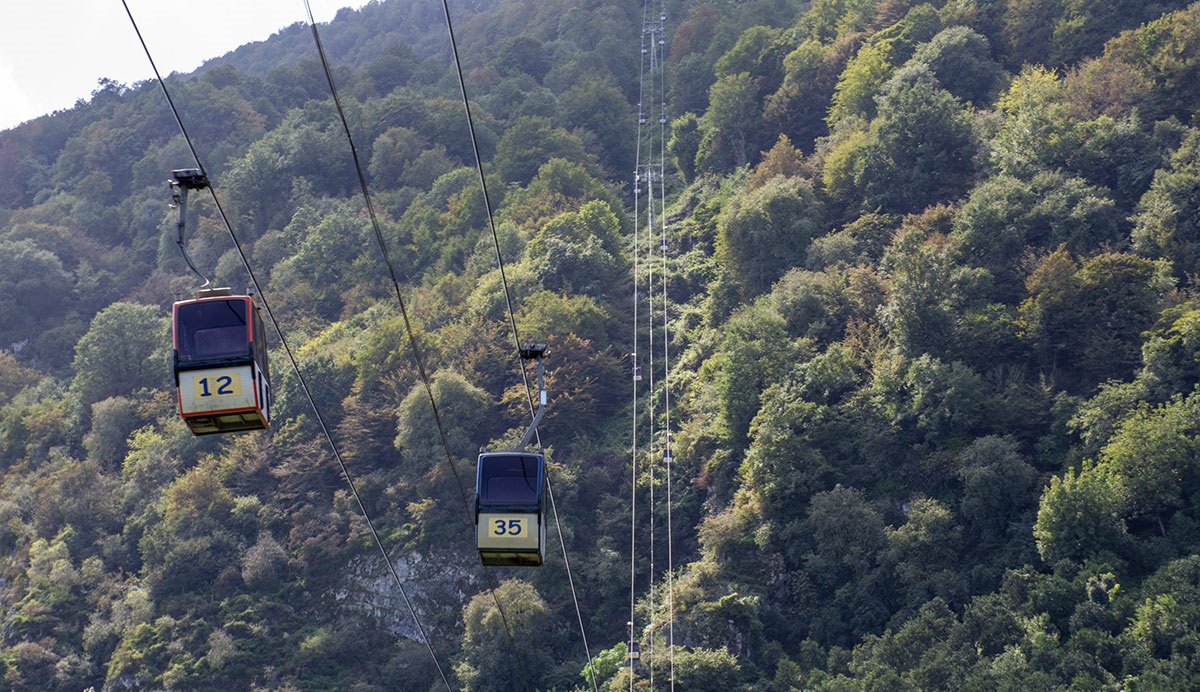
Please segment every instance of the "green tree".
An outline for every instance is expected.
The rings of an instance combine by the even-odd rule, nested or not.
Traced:
[[[949,226],[949,210],[937,207],[918,219],[910,219],[907,227],[901,229],[882,260],[891,281],[891,288],[879,314],[879,322],[902,354],[912,357],[927,353],[940,357],[953,357],[958,353],[957,342],[965,315],[980,303],[989,285],[990,276],[985,270],[964,266],[961,247],[939,229]]]
[[[866,208],[892,212],[918,212],[932,204],[952,199],[969,189],[974,171],[973,157],[978,147],[970,116],[950,93],[941,87],[928,67],[920,63],[912,63],[899,70],[886,84],[880,96],[877,118],[872,121],[860,155],[861,168],[856,171],[855,182],[862,195]]]
[[[542,86],[531,76],[519,71],[510,74],[492,88],[488,94],[486,102],[488,113],[503,121],[511,121],[521,117],[553,118],[556,113],[556,96],[548,89]]]
[[[714,74],[718,79],[727,75],[745,72],[757,78],[762,76],[764,57],[779,37],[779,31],[770,27],[761,25],[747,28],[740,35],[734,45],[719,58],[714,67]]]
[[[554,127],[544,118],[525,116],[517,119],[511,124],[497,144],[493,161],[497,173],[503,181],[527,185],[535,176],[542,165],[556,157],[592,166],[594,158],[588,154],[579,138],[563,129]]]
[[[1000,172],[1027,178],[1039,171],[1063,165],[1080,146],[1080,137],[1076,121],[1069,117],[1069,103],[1064,83],[1053,71],[1033,65],[1022,69],[995,104],[1004,117],[990,144],[992,162]]]
[[[618,237],[620,222],[606,202],[596,200],[583,205],[578,212],[567,212],[552,219],[544,225],[530,241],[526,248],[526,261],[536,268],[539,279],[547,290],[577,293],[599,297],[609,294],[618,282],[623,263]]]
[[[740,469],[742,488],[753,492],[759,501],[763,516],[785,534],[790,532],[795,524],[803,520],[803,499],[830,488],[836,473],[834,460],[827,458],[824,443],[842,427],[835,411],[829,407],[805,401],[799,397],[795,387],[781,387],[776,384],[762,394],[762,405],[750,428],[751,441]]]
[[[802,265],[810,241],[824,231],[824,206],[815,194],[811,182],[803,179],[776,176],[743,196],[734,197],[725,204],[718,222],[717,255],[744,299],[749,299],[765,291],[791,267]]]
[[[15,357],[9,352],[5,350],[0,350],[0,406],[6,403],[25,387],[38,381],[39,375],[37,371],[20,365]]]
[[[709,106],[700,120],[701,141],[697,155],[697,170],[721,172],[745,165],[749,160],[757,141],[756,125],[760,111],[757,86],[749,73],[744,72],[722,76],[709,88]]]
[[[415,130],[405,127],[394,127],[387,130],[374,140],[368,169],[373,183],[378,187],[387,188],[397,186],[422,153],[428,149],[428,145]]]
[[[1196,422],[1200,397],[1194,394],[1186,399],[1177,399],[1158,408],[1140,407],[1122,420],[1100,453],[1096,471],[1112,488],[1118,500],[1122,517],[1155,520],[1162,535],[1167,535],[1163,519],[1186,505],[1194,492],[1200,489],[1200,429]]]
[[[1120,253],[1105,253],[1091,259],[1079,268],[1064,249],[1047,255],[1026,281],[1030,296],[1020,305],[1019,320],[1027,337],[1038,349],[1043,367],[1050,373],[1063,364],[1077,374],[1076,386],[1087,387],[1109,378],[1126,376],[1139,364],[1143,332],[1151,327],[1158,313],[1161,299],[1171,285],[1165,267],[1147,259]]]
[[[892,566],[898,581],[898,590],[906,608],[914,609],[935,597],[954,598],[965,588],[965,581],[956,568],[962,557],[964,545],[962,528],[949,508],[931,498],[917,498],[906,505],[905,524],[886,531],[887,545],[881,559]]]
[[[695,179],[696,171],[696,163],[701,141],[700,121],[694,113],[687,113],[671,121],[671,134],[667,144],[667,148],[671,155],[676,167],[685,181],[690,182]]]
[[[578,213],[586,203],[599,200],[606,203],[612,213],[620,219],[624,218],[622,203],[615,193],[592,173],[585,164],[561,158],[554,158],[541,165],[537,170],[537,174],[527,186],[506,195],[501,206],[501,218],[516,224],[530,237],[536,234],[546,222],[567,212]],[[495,266],[494,246],[485,242],[488,268]],[[504,256],[505,263],[518,259],[513,253],[506,250]]]
[[[887,603],[895,595],[893,582],[879,567],[881,554],[886,548],[886,533],[883,517],[862,491],[839,484],[831,490],[813,495],[804,525],[810,551],[803,556],[803,573],[818,595],[810,607],[814,613],[808,628],[814,639],[827,645],[851,641],[880,627],[890,611]]]
[[[557,113],[560,121],[573,131],[577,128],[582,128],[594,134],[595,142],[592,146],[596,151],[600,161],[611,174],[620,174],[635,168],[633,145],[627,131],[633,110],[616,84],[610,79],[593,78],[573,85],[557,98]]]
[[[990,58],[991,49],[987,38],[966,26],[954,26],[944,30],[916,49],[912,59],[928,65],[941,86],[962,101],[979,105],[986,103],[1003,72],[1000,66]]]
[[[434,376],[431,383],[432,396],[444,428],[450,452],[457,459],[470,459],[490,437],[489,433],[499,432],[494,424],[487,393],[468,382],[460,374],[442,370]],[[435,420],[429,394],[422,383],[414,386],[400,404],[395,445],[415,468],[423,472],[444,462],[445,453]]]
[[[876,97],[885,81],[896,71],[891,58],[892,45],[888,42],[875,42],[863,46],[855,56],[846,65],[839,78],[833,93],[827,121],[829,128],[833,129],[844,120],[855,118],[870,120],[876,113]]]
[[[685,649],[679,648],[674,655],[674,682],[682,689],[695,690],[699,692],[722,692],[738,688],[745,678],[744,671],[738,658],[725,649],[699,648]],[[659,677],[670,673],[664,662],[659,662]]]
[[[1200,268],[1200,222],[1192,212],[1194,200],[1200,195],[1200,131],[1192,129],[1181,145],[1171,156],[1169,165],[1156,171],[1152,184],[1139,203],[1136,224],[1132,236],[1135,248],[1149,254],[1170,259],[1177,274],[1190,274]]]
[[[169,322],[155,306],[118,302],[100,311],[92,321],[87,332],[76,345],[73,367],[76,373],[72,385],[82,405],[88,406],[109,397],[134,393],[143,388],[162,388],[168,385]]]
[[[1129,541],[1124,524],[1119,518],[1120,504],[1115,492],[1098,473],[1086,467],[1077,474],[1072,470],[1059,477],[1053,477],[1041,498],[1034,533],[1038,552],[1043,561],[1051,564],[1064,559],[1083,561],[1093,557],[1121,554]]]
[[[56,255],[39,247],[31,240],[0,240],[0,255],[6,259],[0,266],[0,330],[2,345],[5,349],[21,348],[52,320],[59,318],[73,296],[74,282]]]
[[[702,365],[699,371],[700,377],[714,385],[720,413],[720,421],[728,435],[733,449],[740,450],[747,444],[751,423],[760,406],[761,396],[769,384],[781,377],[789,360],[797,354],[797,347],[787,336],[783,321],[769,306],[768,302],[760,300],[738,311],[724,325],[721,349]]]
[[[1195,54],[1200,37],[1195,28],[1200,9],[1182,2],[1175,4],[1179,9],[1156,17],[1157,12],[1150,7],[1122,2],[1114,4],[1148,15],[1125,25],[1132,28],[1139,21],[1146,21],[1145,25],[1118,35],[1106,43],[1102,62],[1107,63],[1107,70],[1122,75],[1112,85],[1119,87],[1114,95],[1127,99],[1150,121],[1164,120],[1173,116],[1186,122],[1199,99],[1195,78],[1198,66]],[[1091,7],[1080,2],[1081,7]]]
[[[992,272],[1001,282],[1001,296],[1011,301],[1020,295],[1023,278],[1018,268],[1018,257],[1034,248],[1050,250],[1062,246],[1073,253],[1082,254],[1107,243],[1116,243],[1121,239],[1122,223],[1115,205],[1105,190],[1055,171],[1036,173],[1031,179],[1004,174],[995,176],[975,187],[954,222],[953,237],[961,241],[966,258]]]
[[[128,451],[127,441],[134,430],[146,422],[140,416],[135,403],[127,397],[117,396],[92,404],[91,429],[83,438],[83,443],[88,452],[88,459],[98,462],[106,467],[118,467]]]
[[[320,192],[340,195],[349,191],[355,179],[351,169],[352,159],[342,130],[327,99],[322,101],[311,101],[302,109],[295,109],[275,128],[248,147],[244,156],[233,163],[221,182],[251,228],[255,238],[270,228],[280,228],[285,225],[298,179],[304,179]]]
[[[1007,7],[1003,15],[1003,35],[1007,60],[1010,65],[1035,64],[1047,64],[1053,45],[1052,41],[1054,26],[1061,10],[1062,3],[1056,0],[1016,0]]]
[[[551,653],[545,646],[527,647],[522,650],[520,669],[509,645],[510,637],[516,641],[539,641],[552,629],[554,619],[549,608],[538,592],[530,583],[510,578],[499,585],[492,593],[476,594],[463,609],[463,655],[455,670],[466,689],[472,692],[500,692],[529,686],[538,687],[542,676],[547,673],[552,661]],[[503,604],[503,615],[496,605]]]
[[[497,64],[504,70],[508,72],[522,72],[534,78],[537,82],[541,82],[549,68],[549,62],[546,55],[546,51],[540,40],[528,35],[521,35],[507,39],[501,44],[497,58]]]
[[[593,343],[603,343],[607,338],[612,317],[609,310],[590,295],[572,295],[550,291],[543,291],[529,296],[517,318],[518,333],[543,336],[574,334]]]
[[[856,41],[844,40],[828,45],[814,38],[808,38],[784,58],[784,77],[781,86],[766,98],[763,111],[765,121],[771,128],[787,136],[805,151],[811,151],[816,140],[827,133],[826,117],[830,102],[841,72],[854,53]]]
[[[977,439],[959,454],[958,475],[963,485],[963,493],[959,511],[975,533],[987,544],[997,544],[1006,538],[1010,524],[1031,507],[1036,497],[1033,488],[1039,474],[1021,456],[1015,438],[988,436]]]
[[[1200,382],[1200,364],[1194,356],[1200,346],[1200,314],[1192,304],[1188,303],[1177,307],[1164,310],[1158,322],[1147,338],[1142,350],[1143,368],[1137,379],[1149,387],[1154,397],[1163,400],[1174,394],[1188,392],[1195,382]]]

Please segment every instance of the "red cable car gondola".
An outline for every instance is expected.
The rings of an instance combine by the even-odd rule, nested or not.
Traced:
[[[270,428],[271,392],[264,325],[252,295],[235,295],[227,288],[199,290],[194,299],[175,302],[173,308],[174,354],[173,363],[180,413],[194,434],[198,435]]]

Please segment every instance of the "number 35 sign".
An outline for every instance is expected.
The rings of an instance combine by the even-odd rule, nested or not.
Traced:
[[[512,513],[480,513],[477,531],[480,548],[505,549],[538,549],[539,538],[536,514]]]

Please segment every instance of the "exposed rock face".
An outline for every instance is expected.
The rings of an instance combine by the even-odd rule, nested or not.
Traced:
[[[396,584],[396,579],[377,552],[354,559],[347,564],[346,575],[341,588],[333,594],[341,609],[348,614],[371,617],[390,633],[417,641],[425,641],[411,613],[414,609],[428,636],[435,639],[456,637],[461,626],[461,608],[478,589],[475,583],[478,575],[469,558],[457,552],[447,550],[428,553],[396,551],[390,556],[397,576],[403,587],[403,594]]]

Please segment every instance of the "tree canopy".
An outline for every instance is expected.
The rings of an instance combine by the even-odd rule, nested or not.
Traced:
[[[0,689],[414,690],[558,689],[821,690],[1192,689],[1200,677],[1200,300],[1199,5],[1184,2],[764,0],[651,4],[481,1],[455,8],[455,52],[438,9],[408,0],[386,0],[343,11],[320,30],[356,149],[352,152],[308,28],[300,24],[166,80],[191,139],[182,136],[157,84],[102,81],[90,98],[0,135]],[[197,154],[214,185],[190,207],[187,253],[222,286],[260,291],[271,361],[272,430],[195,438],[180,419],[171,371],[170,305],[198,283],[178,255],[165,175],[193,164]],[[485,573],[476,554],[472,487],[478,450],[512,448],[530,421],[532,373],[517,348],[543,342],[549,407],[534,443],[547,457],[546,566]]]

